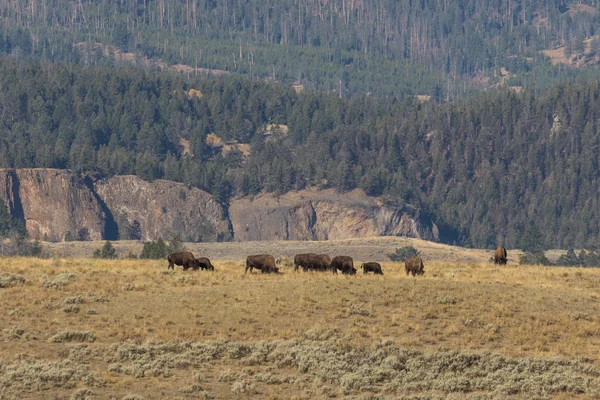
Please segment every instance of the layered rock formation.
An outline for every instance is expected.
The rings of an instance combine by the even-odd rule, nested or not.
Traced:
[[[12,215],[24,220],[27,230],[32,238],[43,240],[62,241],[69,233],[74,239],[80,232],[90,240],[100,240],[105,236],[106,220],[106,215],[93,193],[86,185],[84,178],[67,170],[43,169],[0,169],[0,194]]]
[[[366,196],[360,189],[343,195],[332,190],[305,190],[300,192],[291,192],[278,197],[263,195],[252,200],[247,198],[232,200],[229,213],[235,235],[236,241],[259,240],[315,240],[342,239],[375,236],[405,236],[437,241],[440,237],[435,224],[420,217],[417,211],[407,207],[403,209],[383,205],[378,199]]]
[[[154,239],[160,237],[166,238],[171,233],[180,233],[183,239],[189,241],[211,241],[230,240],[232,235],[223,208],[213,200],[210,194],[199,189],[171,181],[159,180],[148,182],[136,176],[116,176],[103,180],[96,180],[93,186],[99,197],[110,211],[118,229],[121,239]]]
[[[115,239],[151,240],[159,237],[166,238],[172,233],[179,234],[186,241],[316,240],[341,239],[374,236],[405,236],[436,241],[440,239],[435,224],[420,216],[418,211],[408,206],[401,208],[384,205],[379,199],[369,197],[359,190],[343,194],[330,190],[306,190],[288,193],[282,196],[262,195],[255,198],[232,199],[229,210],[225,210],[206,192],[183,184],[164,180],[149,182],[135,176],[119,176],[103,179],[93,175],[83,176],[66,170],[44,169],[0,169],[0,194],[12,215],[24,221],[31,237],[42,240],[61,241],[70,235],[73,239],[83,234],[88,240]]]

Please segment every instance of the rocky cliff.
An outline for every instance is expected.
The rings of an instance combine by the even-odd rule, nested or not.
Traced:
[[[247,198],[232,200],[229,212],[236,241],[261,240],[322,240],[377,236],[403,236],[438,241],[440,236],[435,224],[419,216],[417,211],[408,207],[402,209],[383,205],[378,199],[366,196],[360,189],[343,195],[332,190],[305,190],[300,192],[291,192],[281,196],[262,195],[251,200]]]
[[[87,187],[83,178],[78,175],[66,170],[45,169],[0,169],[0,194],[12,215],[24,221],[28,232],[32,238],[43,240],[62,241],[68,233],[75,238],[80,231],[90,240],[101,240],[105,234],[107,216],[92,191]]]
[[[167,236],[171,233],[179,233],[186,241],[255,240],[317,240],[340,239],[374,236],[404,236],[436,241],[440,238],[435,224],[420,216],[418,211],[408,206],[401,208],[388,206],[358,190],[343,194],[328,190],[306,190],[288,193],[281,196],[263,195],[252,198],[232,199],[229,210],[225,210],[206,192],[183,184],[164,180],[149,182],[135,176],[117,176],[105,179],[92,175],[84,176],[65,170],[43,169],[0,169],[0,194],[12,215],[24,221],[31,237],[42,240],[61,241],[69,234],[75,239],[83,231],[89,240],[118,239],[149,240]]]
[[[170,233],[180,233],[183,239],[189,241],[205,241],[230,240],[232,235],[223,208],[213,200],[210,194],[199,189],[171,181],[159,180],[148,182],[136,176],[116,176],[103,180],[96,180],[93,184],[95,191],[111,213],[121,239],[154,239],[160,237],[166,238]]]

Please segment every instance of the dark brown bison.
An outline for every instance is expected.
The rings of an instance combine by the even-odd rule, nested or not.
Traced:
[[[382,269],[380,264],[376,262],[369,262],[367,263],[363,263],[361,266],[362,270],[363,268],[363,273],[366,274],[369,272],[373,272],[375,274],[383,275]]]
[[[205,257],[199,257],[201,258],[197,258],[198,263],[200,268],[204,270],[207,270],[214,271],[214,267],[209,259]]]
[[[252,255],[248,256],[246,261],[245,274],[249,269],[251,273],[253,268],[260,270],[263,273],[278,273],[279,271],[278,266],[276,268],[274,256],[266,254],[262,254],[260,255]]]
[[[198,261],[191,252],[183,251],[185,252],[179,252],[170,254],[167,258],[168,262],[168,269],[174,269],[174,265],[183,266],[183,270],[186,270],[190,268],[197,270],[200,266]]]
[[[405,269],[407,277],[411,272],[413,276],[418,275],[424,275],[424,265],[422,259],[419,257],[411,257],[406,259],[405,264]]]
[[[314,253],[301,253],[303,254],[298,254],[294,256],[294,270],[297,271],[299,267],[302,267],[304,271],[308,271],[308,265],[310,264],[310,260],[317,255]]]
[[[309,270],[325,271],[329,269],[331,263],[331,259],[328,255],[324,254],[304,253],[306,254],[299,254],[294,257],[294,263],[295,269],[296,271],[300,265],[305,272]]]
[[[494,263],[497,264],[506,264],[507,262],[507,253],[506,249],[502,246],[498,246],[495,251],[494,256]]]
[[[352,257],[346,256],[337,256],[332,259],[330,266],[332,272],[337,274],[337,269],[341,270],[343,274],[355,275],[356,271],[353,265],[353,261]]]

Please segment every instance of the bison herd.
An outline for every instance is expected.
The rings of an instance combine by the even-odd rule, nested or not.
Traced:
[[[304,253],[298,254],[294,257],[294,270],[297,271],[300,267],[304,272],[313,271],[330,271],[337,274],[339,269],[343,275],[355,275],[357,270],[354,266],[353,258],[349,256],[337,256],[333,258],[326,254]],[[168,259],[168,269],[174,269],[174,265],[183,266],[183,270],[191,269],[196,270],[200,269],[214,271],[214,267],[209,259],[205,257],[195,258],[193,254],[188,251],[169,254]],[[260,270],[263,273],[279,273],[279,269],[273,256],[268,254],[249,255],[246,260],[245,273],[254,269]],[[412,274],[413,277],[417,275],[424,275],[424,265],[421,257],[410,257],[405,260],[405,269],[406,275]],[[493,260],[495,264],[507,264],[507,250],[502,246],[498,246],[494,253]],[[380,264],[376,262],[368,262],[361,265],[364,274],[371,272],[378,275],[384,275]]]
[[[301,267],[304,272],[311,271],[330,271],[337,274],[339,269],[343,275],[355,275],[357,270],[354,266],[353,258],[349,256],[337,256],[332,259],[329,255],[323,254],[305,253],[294,256],[294,270],[296,271]],[[168,269],[174,269],[175,265],[182,266],[184,270],[192,269],[196,270],[200,269],[214,271],[214,267],[208,258],[203,257],[197,258],[189,251],[171,253],[167,258],[168,262]],[[254,269],[259,270],[263,273],[279,273],[279,269],[273,256],[268,254],[249,255],[246,260],[245,273]],[[407,277],[411,272],[413,276],[424,274],[424,265],[421,257],[413,257],[407,259],[405,263],[405,270]],[[361,265],[364,274],[371,272],[378,275],[383,275],[382,266],[376,262],[368,262]]]

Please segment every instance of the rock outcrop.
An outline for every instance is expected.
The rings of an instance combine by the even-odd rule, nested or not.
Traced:
[[[117,226],[120,238],[125,239],[155,239],[159,237],[167,238],[169,234],[174,233],[181,234],[183,240],[190,241],[211,241],[230,240],[232,235],[224,210],[212,197],[209,193],[180,183],[164,180],[146,181],[136,176],[116,176],[106,179],[96,180],[93,184],[94,190],[110,212]]]
[[[435,224],[419,216],[417,211],[409,207],[402,209],[383,205],[378,199],[366,196],[360,189],[343,195],[332,190],[319,191],[315,190],[305,190],[298,192],[291,192],[278,197],[267,195],[261,195],[252,200],[245,198],[232,200],[229,213],[236,241],[261,240],[328,240],[375,236],[403,236],[438,241],[440,236]]]
[[[32,238],[42,240],[61,241],[69,234],[74,238],[81,233],[87,240],[100,240],[105,236],[106,220],[106,215],[93,193],[86,185],[84,178],[67,170],[45,169],[0,169],[0,195],[7,206],[12,215],[24,221],[28,232]]]
[[[33,239],[61,241],[70,235],[74,240],[81,236],[88,240],[114,239],[149,240],[168,237],[170,233],[180,234],[182,239],[188,241],[220,241],[233,239],[237,241],[282,240],[328,240],[380,236],[403,236],[438,241],[440,236],[434,223],[419,215],[418,211],[409,206],[401,208],[384,205],[379,199],[367,196],[360,190],[342,194],[329,190],[306,190],[288,193],[278,197],[266,194],[252,198],[232,199],[228,213],[206,192],[183,184],[164,180],[146,181],[136,176],[116,176],[104,179],[94,175],[82,176],[67,170],[43,169],[0,169],[0,194],[12,215],[24,221],[28,232]]]

